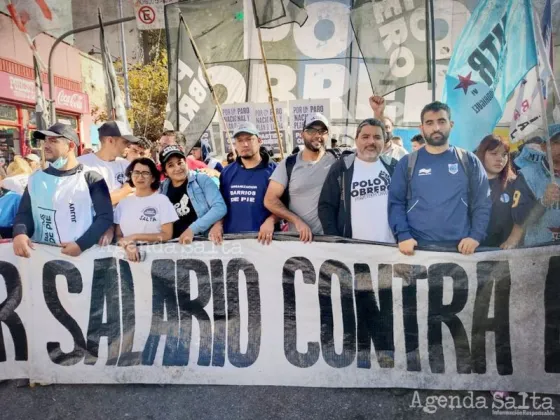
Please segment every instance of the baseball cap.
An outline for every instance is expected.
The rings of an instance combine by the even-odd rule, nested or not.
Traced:
[[[162,166],[162,168],[164,168],[167,161],[173,156],[178,156],[184,158],[186,158],[186,156],[182,149],[177,145],[169,145],[165,147],[164,147],[159,156],[159,160]]]
[[[327,129],[329,128],[329,123],[328,119],[322,114],[320,113],[314,113],[306,116],[304,123],[304,129],[307,128],[313,124],[319,122],[323,124],[324,124]]]
[[[140,140],[132,134],[132,133],[125,123],[121,121],[108,121],[99,127],[98,131],[100,137],[121,137],[126,140],[132,143],[138,143]]]
[[[53,125],[46,130],[38,130],[34,132],[33,137],[40,140],[44,139],[47,137],[62,137],[74,142],[75,144],[79,145],[79,140],[78,136],[76,132],[70,125],[59,122]]]
[[[248,121],[244,122],[242,122],[235,130],[233,134],[234,138],[241,133],[246,133],[257,136],[261,136],[260,135],[259,131],[254,124]]]
[[[28,160],[39,163],[40,162],[40,158],[36,154],[30,153],[23,157],[27,160]]]

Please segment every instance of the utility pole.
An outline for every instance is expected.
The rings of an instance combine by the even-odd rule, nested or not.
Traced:
[[[121,55],[123,66],[124,87],[125,93],[125,107],[127,110],[131,108],[130,94],[129,87],[128,71],[127,66],[126,43],[125,38],[124,23],[120,23],[121,45]],[[123,12],[122,0],[118,0],[119,19],[122,19],[124,17]]]

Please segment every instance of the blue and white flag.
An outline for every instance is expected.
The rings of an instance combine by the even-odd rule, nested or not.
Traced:
[[[502,115],[508,98],[529,70],[537,64],[537,53],[533,28],[533,14],[530,0],[481,0],[476,8],[456,44],[446,77],[442,100],[450,106],[453,120],[455,124],[451,134],[451,143],[472,151],[484,137],[492,132]]]

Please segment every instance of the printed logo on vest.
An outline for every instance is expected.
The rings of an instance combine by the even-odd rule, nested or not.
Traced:
[[[560,227],[554,227],[556,228],[549,227],[548,229],[551,231],[552,235],[552,240],[555,241],[559,241],[560,239]]]
[[[455,164],[448,164],[448,169],[450,174],[454,175],[458,173],[458,163],[453,163]]]
[[[45,243],[56,244],[60,243],[60,239],[57,228],[56,224],[55,219],[56,210],[38,207],[39,218],[41,223],[40,228],[40,238],[39,240]]]
[[[152,207],[148,207],[144,209],[143,208],[140,218],[141,222],[142,221],[154,222],[157,221],[156,217],[158,212],[156,208]]]
[[[500,197],[500,201],[503,203],[508,203],[510,202],[510,198],[509,194],[505,193],[503,193]]]
[[[431,168],[423,168],[418,171],[418,175],[421,176],[431,175]]]
[[[75,206],[73,203],[69,203],[70,218],[72,223],[77,223],[76,212]]]

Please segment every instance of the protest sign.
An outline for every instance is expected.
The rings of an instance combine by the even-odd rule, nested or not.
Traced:
[[[264,145],[267,149],[272,150],[275,154],[279,153],[278,140],[273,118],[270,104],[266,103],[261,103],[253,105],[254,115],[254,119],[253,120],[259,132]],[[285,153],[287,151],[286,137],[287,121],[287,102],[275,102],[277,120],[282,140],[282,147]]]
[[[262,246],[253,239],[231,239],[219,247],[202,240],[185,247],[174,243],[143,247],[147,258],[142,263],[129,263],[117,247],[92,248],[76,258],[62,255],[59,248],[37,244],[30,260],[14,257],[11,244],[0,244],[0,379],[27,377],[38,383],[162,383],[313,386],[322,387],[380,387],[528,391],[560,394],[560,246],[477,253],[468,257],[454,253],[418,251],[411,257],[402,256],[395,247],[356,243],[305,243],[275,240],[270,246]]]
[[[299,145],[303,145],[303,140],[301,136],[305,119],[309,115],[318,112],[323,114],[326,118],[330,120],[330,100],[326,99],[316,99],[312,100],[305,100],[291,101],[289,102],[290,110],[290,119],[291,123],[290,125],[292,137],[293,147]]]

